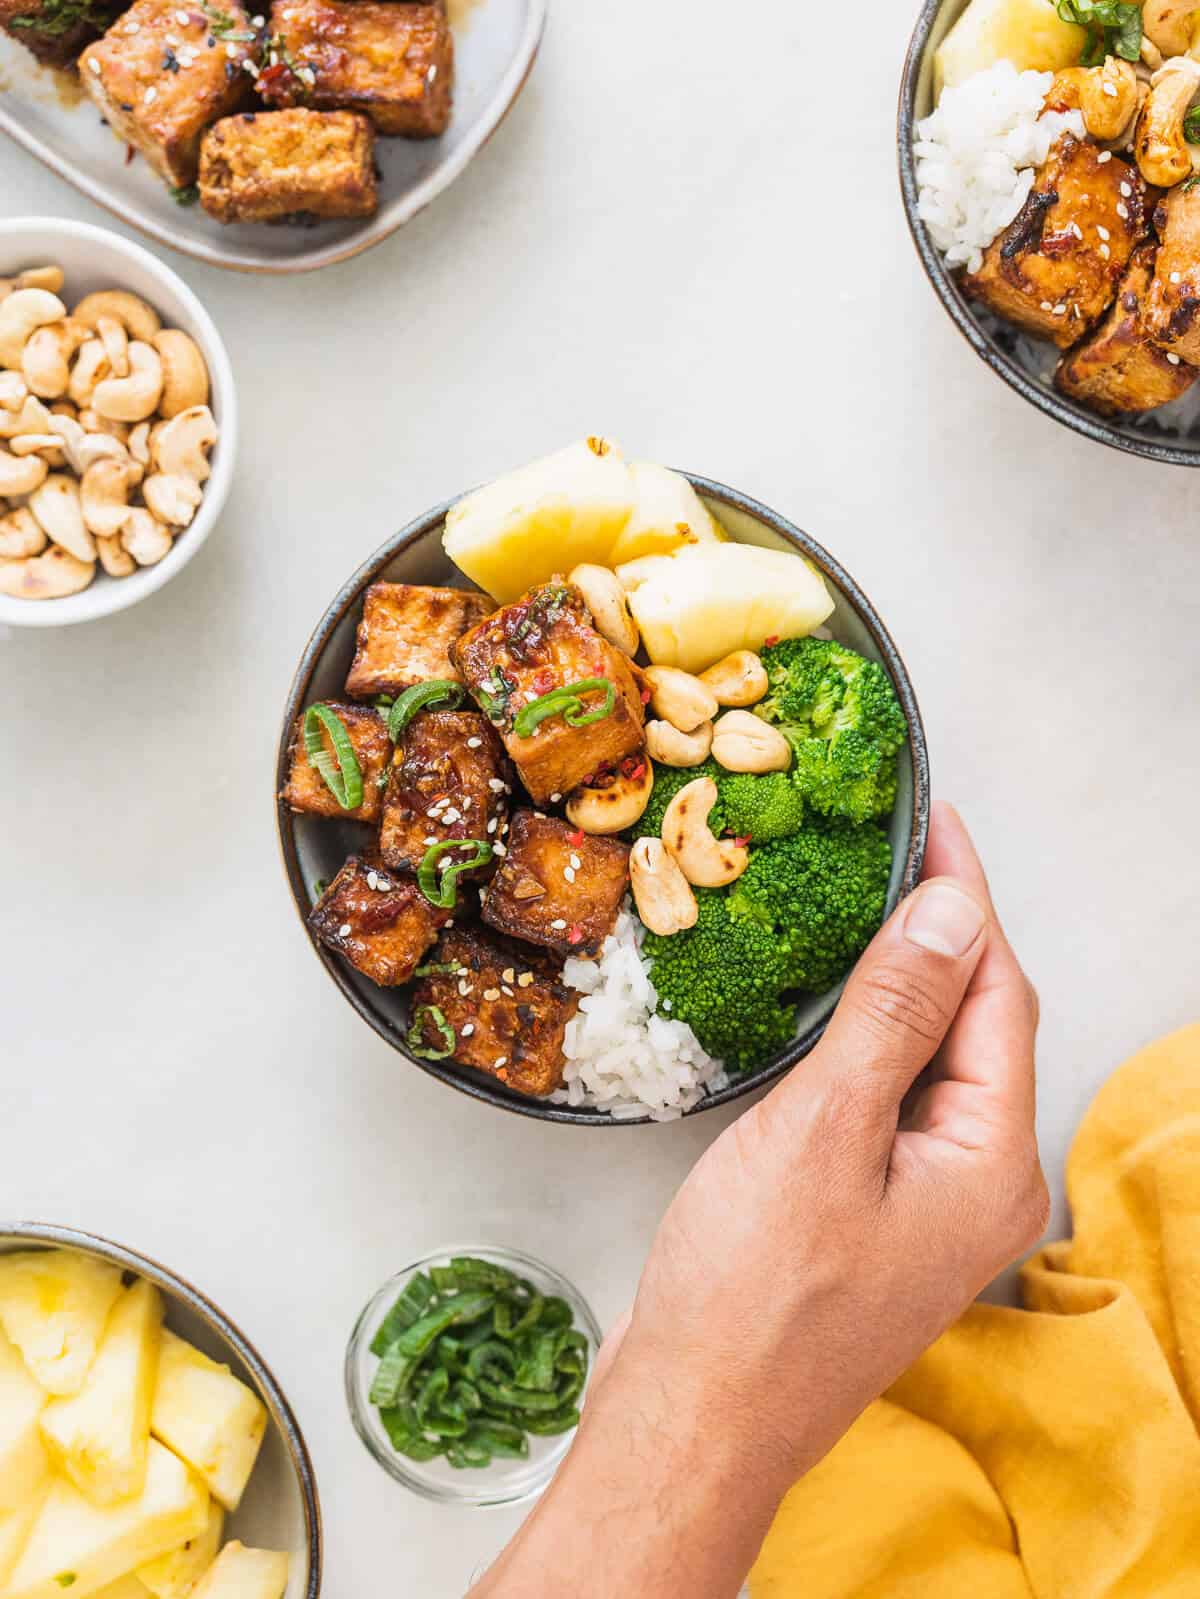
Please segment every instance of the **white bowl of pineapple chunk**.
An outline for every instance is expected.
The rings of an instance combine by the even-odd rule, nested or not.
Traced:
[[[192,1599],[315,1599],[321,1586],[320,1508],[308,1453],[286,1400],[255,1350],[221,1312],[193,1288],[153,1262],[103,1239],[51,1226],[16,1224],[0,1229],[0,1599]]]

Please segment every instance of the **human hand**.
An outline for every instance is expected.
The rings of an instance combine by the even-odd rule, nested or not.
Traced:
[[[545,1501],[477,1593],[540,1594],[561,1573],[580,1595],[736,1592],[782,1494],[963,1309],[995,1274],[1040,1237],[1049,1209],[1034,1133],[1034,1048],[1038,1003],[999,925],[980,863],[956,812],[935,808],[924,883],[896,912],[864,953],[820,1045],[785,1081],[723,1133],[688,1177],[659,1228],[632,1313],[603,1350],[576,1443]]]

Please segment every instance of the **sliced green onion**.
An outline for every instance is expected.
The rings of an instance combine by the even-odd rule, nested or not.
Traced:
[[[514,720],[513,731],[520,737],[529,737],[541,722],[560,713],[567,725],[573,728],[589,725],[605,718],[612,713],[616,700],[616,687],[608,678],[593,678],[556,688],[523,707]],[[603,704],[586,711],[581,696],[586,693],[602,691],[606,694]]]
[[[372,1353],[381,1357],[406,1329],[415,1323],[426,1310],[434,1297],[434,1288],[429,1276],[419,1272],[408,1283],[381,1324],[370,1345]]]
[[[418,978],[437,974],[456,975],[463,969],[458,962],[449,963],[428,963],[416,968],[414,976]],[[438,1268],[434,1271],[442,1269]]]
[[[444,841],[429,847],[418,868],[417,875],[418,887],[429,902],[437,907],[447,909],[454,908],[457,903],[457,877],[489,862],[494,854],[491,844],[483,840],[463,839]],[[450,850],[472,848],[476,853],[470,859],[452,864],[443,871],[437,870],[437,861]]]
[[[347,729],[335,712],[328,705],[317,704],[306,708],[303,727],[305,749],[309,764],[316,770],[332,793],[340,807],[347,811],[357,809],[363,802],[363,787],[362,772]],[[332,759],[324,746],[321,734],[322,727],[328,733],[335,754]]]
[[[412,686],[401,694],[390,707],[388,718],[388,733],[393,742],[397,740],[413,718],[421,711],[429,709],[456,709],[465,701],[465,691],[461,683],[450,680],[434,679]]]
[[[457,1041],[455,1030],[446,1020],[443,1012],[437,1006],[419,1006],[415,1012],[406,1039],[409,1050],[420,1058],[434,1060],[446,1059],[453,1054]],[[443,1047],[439,1048],[430,1047],[424,1040],[424,1017],[429,1017],[442,1035]]]

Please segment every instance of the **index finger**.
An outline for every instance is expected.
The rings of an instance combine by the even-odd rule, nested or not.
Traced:
[[[984,954],[968,986],[962,1006],[938,1056],[937,1077],[982,1088],[1005,1112],[1032,1128],[1036,1109],[1034,1050],[1037,1025],[1037,1002],[1033,991],[999,923],[984,870],[961,817],[953,807],[940,801],[934,807],[925,871],[927,875],[954,877],[991,909],[992,929]]]

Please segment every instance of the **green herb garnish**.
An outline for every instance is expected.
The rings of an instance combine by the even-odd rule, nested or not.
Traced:
[[[412,719],[421,711],[434,708],[454,710],[464,702],[465,691],[459,682],[435,679],[412,686],[399,696],[391,706],[387,721],[389,738],[396,741]]]
[[[498,1264],[470,1257],[456,1257],[412,1278],[375,1335],[370,1348],[380,1359],[369,1394],[394,1450],[411,1459],[426,1462],[443,1456],[453,1468],[484,1468],[496,1458],[527,1458],[530,1437],[564,1433],[579,1424],[578,1402],[586,1383],[591,1354],[587,1337],[573,1326],[573,1311],[564,1299],[539,1294],[534,1286]]]
[[[1087,36],[1080,59],[1082,65],[1089,66],[1101,65],[1108,55],[1115,55],[1132,63],[1140,59],[1143,35],[1142,6],[1125,0],[1057,0],[1057,13],[1061,20],[1081,26],[1087,30]]]
[[[417,870],[418,887],[429,902],[439,908],[452,909],[457,903],[457,877],[489,862],[494,852],[491,844],[483,840],[469,839],[452,839],[443,841],[429,847]],[[438,862],[448,851],[465,848],[473,849],[475,853],[471,858],[449,864],[439,869]]]
[[[12,19],[11,27],[35,30],[49,37],[63,37],[85,23],[99,30],[107,26],[110,13],[102,6],[96,6],[92,0],[45,0],[37,11],[18,15]]]
[[[441,1009],[435,1006],[419,1006],[415,1012],[406,1039],[409,1050],[415,1055],[423,1059],[438,1060],[448,1058],[456,1048],[457,1038],[454,1028],[448,1024]],[[432,1048],[424,1042],[424,1020],[428,1016],[442,1035],[442,1048]]]
[[[516,687],[515,682],[507,677],[501,668],[496,667],[489,678],[485,679],[475,691],[475,697],[486,715],[492,722],[501,722],[508,713],[511,697]]]
[[[327,705],[319,704],[308,707],[305,713],[303,729],[306,754],[309,764],[317,771],[343,810],[355,810],[362,804],[364,795],[362,773],[347,729],[335,712]],[[328,733],[335,754],[332,758],[324,747],[321,735],[322,727]]]
[[[576,728],[598,722],[611,714],[615,705],[616,691],[613,682],[606,678],[593,678],[556,688],[523,707],[514,720],[513,731],[520,737],[529,737],[541,722],[560,713],[567,725]],[[586,711],[581,696],[585,693],[602,691],[606,694],[603,704]]]
[[[209,0],[201,0],[201,7],[210,24],[210,31],[214,37],[233,42],[255,42],[259,35],[253,31],[248,31],[240,26],[238,19],[231,14],[209,3]]]
[[[1183,121],[1183,134],[1188,143],[1200,144],[1200,106],[1194,106],[1186,112]]]
[[[199,190],[198,185],[193,184],[185,186],[170,187],[169,191],[172,199],[180,206],[189,207],[197,203],[199,199]]]

